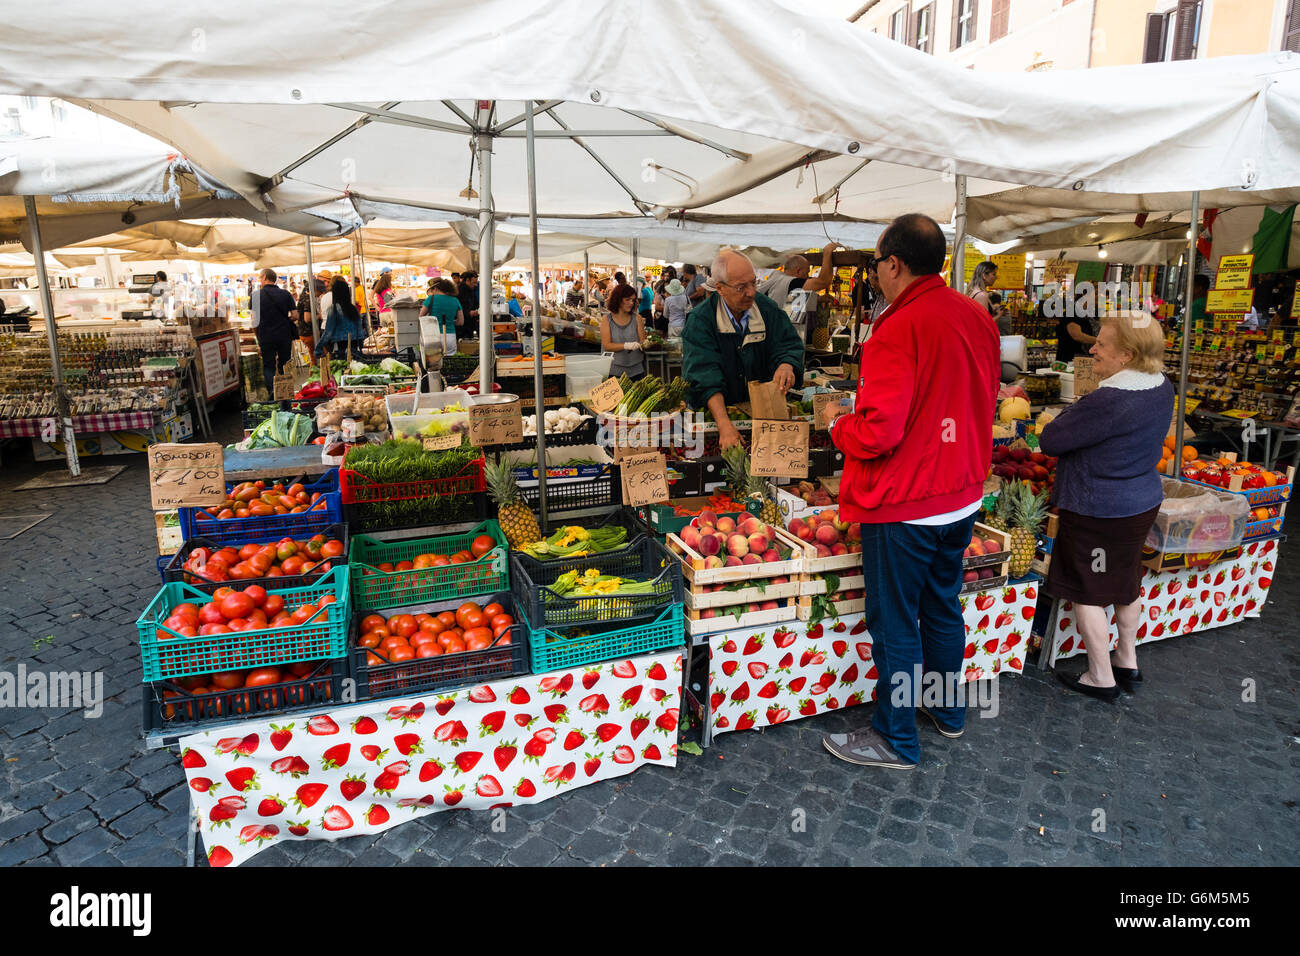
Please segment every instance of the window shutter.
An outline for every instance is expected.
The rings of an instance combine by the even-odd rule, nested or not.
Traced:
[[[1186,60],[1196,58],[1196,31],[1200,8],[1200,0],[1180,0],[1175,16],[1172,60]]]
[[[960,46],[959,23],[959,17],[961,9],[962,0],[953,0],[952,7],[952,16],[951,33],[950,50],[955,50]]]
[[[1009,31],[1010,0],[993,0],[989,41],[991,43],[1007,35]]]
[[[1282,49],[1300,53],[1300,0],[1290,0],[1284,28],[1284,37]]]
[[[1143,59],[1143,63],[1161,62],[1164,46],[1164,25],[1165,19],[1162,14],[1152,13],[1147,15],[1146,34]]]

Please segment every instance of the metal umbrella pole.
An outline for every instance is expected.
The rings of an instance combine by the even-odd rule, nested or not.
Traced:
[[[589,304],[590,280],[590,272],[589,255],[588,251],[584,250],[583,288],[583,305],[585,309]]]
[[[480,172],[479,259],[479,394],[491,394],[494,377],[494,359],[491,306],[492,302],[492,272],[494,264],[494,218],[491,189],[492,136],[481,131],[477,134],[475,150]],[[540,407],[540,394],[537,398]]]
[[[638,240],[633,237],[632,244],[632,272],[630,285],[636,290],[636,281],[639,277],[639,257]],[[641,304],[638,300],[638,312]]]
[[[1181,471],[1188,374],[1191,313],[1194,292],[1195,266],[1199,233],[1199,191],[1194,191],[1192,195],[1190,235],[1186,275],[1186,296],[1183,314],[1179,384],[1176,402],[1176,451],[1173,460],[1175,478]]]
[[[75,436],[59,350],[52,294],[49,284],[34,197],[24,195],[24,202],[35,262],[51,355],[51,363],[54,380],[54,395],[64,438],[67,463],[71,476],[78,477],[81,473],[76,447]]]
[[[959,283],[964,277],[964,249],[966,237],[967,211],[967,184],[965,175],[957,175],[956,180],[956,210],[954,220],[955,227],[953,253],[951,259],[951,287],[960,292],[965,291]]]
[[[536,406],[539,497],[539,525],[542,536],[546,537],[548,529],[546,494],[546,449],[544,407],[542,403],[543,389],[542,339],[539,288],[540,269],[539,260],[535,160],[535,147],[533,101],[529,99],[525,103],[531,259],[531,269],[534,366],[534,379]]]
[[[310,307],[314,343],[319,343],[321,335],[321,330],[318,313],[317,298],[315,292],[315,274],[310,237],[305,237],[306,247],[306,260],[307,270],[306,285]]]
[[[362,291],[362,304],[360,309],[368,338],[369,324],[369,301],[366,286],[366,269],[364,255],[364,244],[361,230],[357,229],[356,234],[357,251],[359,263],[359,272],[357,276],[358,286]]]

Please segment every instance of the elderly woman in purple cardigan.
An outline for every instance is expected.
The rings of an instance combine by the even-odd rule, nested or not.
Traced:
[[[1140,624],[1141,549],[1162,503],[1162,486],[1156,467],[1172,416],[1175,389],[1162,373],[1164,341],[1162,327],[1147,314],[1105,319],[1091,352],[1100,385],[1045,426],[1039,438],[1042,452],[1058,457],[1053,498],[1059,512],[1058,532],[1045,589],[1055,597],[1070,600],[1087,652],[1089,669],[1074,678],[1057,671],[1058,679],[1071,689],[1110,702],[1118,698],[1121,687],[1131,693],[1142,677],[1136,661],[1136,633]],[[1113,606],[1120,637],[1113,659],[1110,655],[1107,606]]]

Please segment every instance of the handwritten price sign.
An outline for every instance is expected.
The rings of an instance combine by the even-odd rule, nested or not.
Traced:
[[[592,388],[587,405],[595,412],[609,412],[617,407],[624,397],[623,391],[617,378],[610,378]]]
[[[754,421],[753,443],[751,470],[753,474],[766,477],[807,477],[809,465],[809,423],[789,421]]]
[[[813,424],[815,429],[822,431],[827,430],[827,426],[824,421],[824,411],[828,404],[838,404],[849,396],[848,392],[838,391],[827,393],[818,393],[813,396],[814,413]]]
[[[458,432],[452,432],[442,435],[422,438],[423,451],[439,451],[459,448],[462,443],[462,435]]]
[[[273,400],[279,401],[292,399],[296,393],[295,380],[293,374],[278,374],[274,376],[273,389]]]
[[[148,461],[152,509],[159,511],[183,507],[205,507],[217,504],[226,499],[222,445],[215,444],[155,444],[148,447]]]
[[[666,471],[666,461],[664,453],[650,453],[625,457],[621,463],[624,504],[632,507],[636,507],[668,501],[669,493]]]
[[[523,441],[521,403],[517,400],[500,404],[470,405],[469,412],[470,442],[477,447],[516,443]]]

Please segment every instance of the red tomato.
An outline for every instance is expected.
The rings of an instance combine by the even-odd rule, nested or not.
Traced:
[[[466,651],[466,644],[462,641],[458,639],[454,639],[445,646],[445,653],[450,654],[461,653]]]
[[[265,588],[258,585],[252,585],[245,588],[243,592],[246,596],[250,598],[255,606],[259,608],[263,608],[268,596]]]
[[[219,624],[206,624],[199,628],[200,635],[206,635],[226,633],[230,633],[231,629],[225,623]]]
[[[411,646],[417,648],[427,643],[437,643],[437,636],[429,631],[425,630],[419,630],[410,640]]]
[[[232,690],[243,686],[244,680],[244,673],[240,671],[229,671],[212,675],[211,680],[213,685],[222,690]]]
[[[499,603],[494,602],[482,608],[483,614],[490,620],[496,616],[505,613],[505,608]]]
[[[324,558],[338,557],[344,555],[344,547],[341,541],[331,540],[326,542],[321,546],[320,553]]]
[[[463,638],[466,644],[471,649],[477,649],[472,646],[476,641],[486,641],[485,647],[491,642],[492,632],[489,628],[480,626],[465,630]]]
[[[226,619],[225,615],[221,611],[219,601],[215,600],[202,606],[199,613],[198,620],[203,624],[213,624],[224,623]]]
[[[408,642],[402,637],[397,635],[391,635],[380,642],[379,647],[382,650],[387,651],[404,646],[410,646]]]
[[[469,614],[473,613],[481,617],[482,611],[481,606],[474,602],[464,602],[457,610],[455,616],[457,624],[462,628],[477,626],[472,624],[467,623]]]
[[[416,651],[416,658],[427,658],[444,654],[444,649],[434,641],[420,645]]]
[[[418,626],[422,629],[427,628],[437,619],[426,613],[419,613],[414,616]]]
[[[446,628],[450,629],[457,627],[457,618],[455,613],[450,611],[442,611],[437,616],[438,620],[442,621]]]
[[[388,618],[385,625],[391,633],[397,633],[399,620],[400,620],[400,615],[393,615]]]
[[[440,634],[448,629],[447,624],[440,619],[435,617],[431,621],[424,629],[436,635]]]
[[[464,614],[463,619],[458,613],[458,620],[464,630],[469,630],[483,627],[489,622],[481,610],[474,609],[469,611]]]
[[[250,629],[265,629],[268,625],[268,620],[264,612],[261,608],[257,608],[249,615],[248,620]]]
[[[486,554],[492,550],[497,546],[495,541],[491,536],[485,535],[478,535],[471,544],[470,552],[474,558],[478,558]]]
[[[368,651],[366,656],[367,660],[367,666],[381,666],[387,662],[374,653]]]
[[[374,632],[362,634],[358,641],[358,646],[365,648],[374,648],[379,646],[381,642],[381,638]]]
[[[512,624],[502,624],[495,627],[492,630],[494,637],[499,637],[503,634],[508,634],[513,626]]]
[[[395,571],[405,571],[412,570],[414,566],[412,561],[406,560],[398,563],[395,567]]]
[[[281,570],[284,575],[297,575],[303,573],[305,563],[302,558],[295,555],[287,558],[282,561],[280,565]]]
[[[228,595],[220,600],[219,608],[223,616],[228,619],[245,618],[253,611],[255,604],[251,597],[241,593],[236,592]]]
[[[498,636],[495,642],[496,646],[510,645],[512,643],[510,633],[505,633]]]
[[[390,661],[395,662],[407,661],[415,658],[415,651],[408,645],[405,644],[401,647],[393,649],[389,655]]]
[[[262,609],[269,617],[273,618],[285,610],[285,602],[283,597],[279,595],[268,595]]]
[[[234,618],[227,621],[227,625],[230,631],[241,631],[249,629],[249,622],[242,618]]]
[[[224,597],[235,592],[233,588],[229,587],[223,587],[217,589],[213,594],[213,600],[218,601]]]
[[[491,635],[481,635],[468,640],[466,646],[468,651],[476,651],[485,649],[491,646],[492,640]]]
[[[514,620],[511,615],[503,613],[499,613],[491,617],[490,626],[493,631],[497,631],[502,625],[508,626],[514,624]]]
[[[377,614],[370,614],[364,618],[360,625],[363,632],[368,632],[377,627],[381,627],[385,626],[386,622],[385,618]]]
[[[304,661],[302,662],[297,662],[287,665],[287,669],[292,676],[299,678],[307,677],[317,666],[317,662],[313,661]]]
[[[199,617],[199,607],[192,603],[184,602],[176,605],[172,610],[172,615],[188,618],[197,621]]]
[[[263,686],[280,682],[282,678],[278,667],[263,667],[250,670],[247,675],[244,685],[246,687]]]
[[[251,558],[259,552],[261,545],[249,543],[241,547],[238,552],[239,559],[246,561]]]
[[[418,625],[413,616],[408,614],[403,614],[398,617],[397,626],[393,633],[400,635],[404,638],[408,638],[414,635],[418,629]]]

